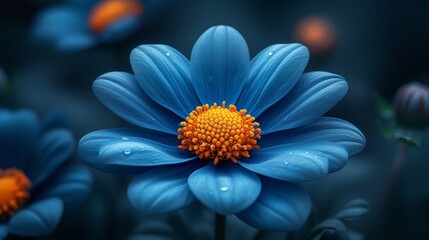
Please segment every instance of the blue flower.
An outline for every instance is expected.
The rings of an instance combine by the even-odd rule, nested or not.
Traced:
[[[355,126],[343,120],[322,116],[346,94],[348,86],[343,77],[325,72],[313,72],[302,74],[310,56],[307,48],[299,44],[276,44],[265,49],[251,60],[246,42],[236,30],[227,26],[217,26],[209,29],[197,40],[189,60],[173,48],[165,45],[141,45],[131,52],[131,64],[134,74],[119,72],[106,73],[95,80],[93,84],[94,93],[109,109],[125,120],[142,128],[139,129],[109,129],[96,131],[88,134],[81,139],[78,149],[81,158],[93,167],[103,171],[120,174],[140,174],[131,183],[128,189],[128,196],[133,206],[142,214],[150,215],[166,213],[181,209],[197,201],[220,214],[235,214],[246,223],[259,229],[278,231],[289,231],[299,229],[309,216],[311,202],[308,195],[296,182],[311,181],[341,169],[350,157],[361,151],[365,144],[365,137]]]
[[[118,41],[128,37],[139,29],[143,21],[154,12],[158,11],[158,8],[163,7],[167,0],[148,0],[144,1],[140,0],[69,0],[69,4],[53,7],[44,11],[37,17],[33,31],[34,39],[44,42],[48,42],[54,46],[54,48],[60,51],[77,51],[90,48],[100,43]]]
[[[60,126],[64,125],[55,114],[48,115],[41,123],[33,112],[26,110],[22,110],[14,112],[0,109],[0,235],[0,239],[4,239],[9,233],[24,236],[37,236],[49,234],[56,228],[64,211],[78,206],[89,194],[92,183],[92,177],[87,169],[79,165],[73,165],[66,167],[60,167],[74,151],[74,140],[70,131]]]

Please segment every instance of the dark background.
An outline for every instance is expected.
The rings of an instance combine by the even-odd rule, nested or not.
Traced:
[[[61,3],[53,0],[22,0],[3,2],[0,7],[0,66],[10,79],[11,89],[1,97],[1,105],[13,109],[32,108],[42,116],[53,109],[62,109],[68,115],[77,140],[90,131],[104,128],[129,126],[100,103],[92,93],[91,84],[97,76],[110,71],[130,71],[129,52],[140,44],[159,43],[171,45],[188,57],[195,41],[205,30],[214,25],[225,24],[236,28],[246,40],[252,57],[270,44],[295,42],[293,32],[298,22],[308,16],[321,16],[329,22],[334,30],[336,42],[328,54],[322,57],[311,57],[306,71],[321,70],[340,74],[348,81],[350,88],[347,95],[328,115],[346,119],[360,128],[367,138],[367,146],[363,153],[351,159],[344,169],[319,181],[305,184],[320,215],[329,217],[351,198],[365,198],[372,206],[371,213],[353,224],[354,229],[365,234],[368,239],[429,239],[429,163],[428,134],[424,136],[426,143],[421,150],[410,150],[404,166],[383,209],[376,203],[386,184],[398,143],[382,138],[376,126],[375,96],[376,92],[391,101],[397,88],[412,80],[429,84],[429,18],[429,1],[356,1],[332,0],[326,1],[310,0],[302,1],[244,0],[198,1],[184,0],[174,2],[155,19],[131,37],[118,43],[103,44],[88,50],[74,53],[57,53],[47,46],[42,46],[32,40],[30,34],[36,16],[42,9]],[[133,213],[126,197],[126,189],[129,178],[93,171],[95,177],[94,194],[86,204],[76,212],[65,215],[57,231],[48,238],[57,239],[126,239],[131,233],[140,218]]]

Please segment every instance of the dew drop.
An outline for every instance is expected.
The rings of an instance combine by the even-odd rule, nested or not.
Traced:
[[[169,52],[164,53],[167,55],[165,56],[170,56],[172,54]]]
[[[219,189],[223,192],[229,191],[227,190],[230,188],[227,187],[222,187]]]
[[[127,137],[122,137],[121,139],[124,141],[128,141],[130,139]]]
[[[131,149],[124,149],[123,152],[125,155],[130,155],[131,153]]]
[[[286,161],[285,160],[284,164],[287,165],[290,163]]]
[[[309,152],[305,152],[305,154],[309,154]]]
[[[287,153],[291,155],[294,153],[292,152]]]
[[[268,54],[268,56],[270,56],[274,53],[270,51]]]

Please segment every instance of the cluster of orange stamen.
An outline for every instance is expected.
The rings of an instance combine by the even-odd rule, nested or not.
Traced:
[[[25,174],[21,171],[12,167],[11,169],[1,170],[0,168],[0,221],[5,221],[17,211],[18,211],[29,197],[29,190],[31,186],[31,182]]]
[[[100,33],[110,26],[118,21],[130,16],[137,16],[143,14],[143,5],[140,0],[104,0],[95,6],[89,16],[88,23],[91,30],[96,33]]]
[[[237,159],[244,157],[250,157],[249,150],[259,148],[256,141],[260,139],[261,128],[256,128],[260,123],[254,122],[255,118],[248,114],[246,110],[242,109],[238,111],[235,105],[229,105],[229,109],[225,107],[226,104],[224,100],[221,107],[214,103],[213,106],[205,105],[196,107],[196,110],[192,111],[185,121],[179,124],[183,127],[178,129],[179,134],[178,139],[182,141],[178,148],[188,150],[199,156],[200,159],[211,159],[215,165],[221,160],[230,160],[234,163],[237,163]]]

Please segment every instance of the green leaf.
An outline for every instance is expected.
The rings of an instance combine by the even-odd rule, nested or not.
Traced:
[[[375,96],[376,105],[378,114],[382,119],[394,119],[394,108],[392,104],[387,100],[380,95],[381,94],[376,93]]]
[[[416,148],[420,148],[422,144],[422,137],[423,135],[421,130],[415,129],[398,128],[394,131],[394,137],[397,141],[405,144],[408,146]]]
[[[375,92],[375,100],[378,114],[379,118],[377,121],[377,126],[383,137],[387,139],[394,139],[399,142],[406,144],[408,146],[416,148],[420,148],[422,144],[422,131],[417,129],[404,128],[397,123],[395,119],[394,109],[393,105],[379,94]]]
[[[395,123],[389,123],[377,122],[377,126],[380,132],[385,139],[392,139],[394,138],[394,134],[396,131],[398,127]]]
[[[375,92],[375,102],[378,116],[377,121],[377,126],[382,135],[385,139],[394,139],[394,135],[398,127],[398,126],[395,120],[394,112],[394,108],[391,103],[384,98],[379,94]]]

